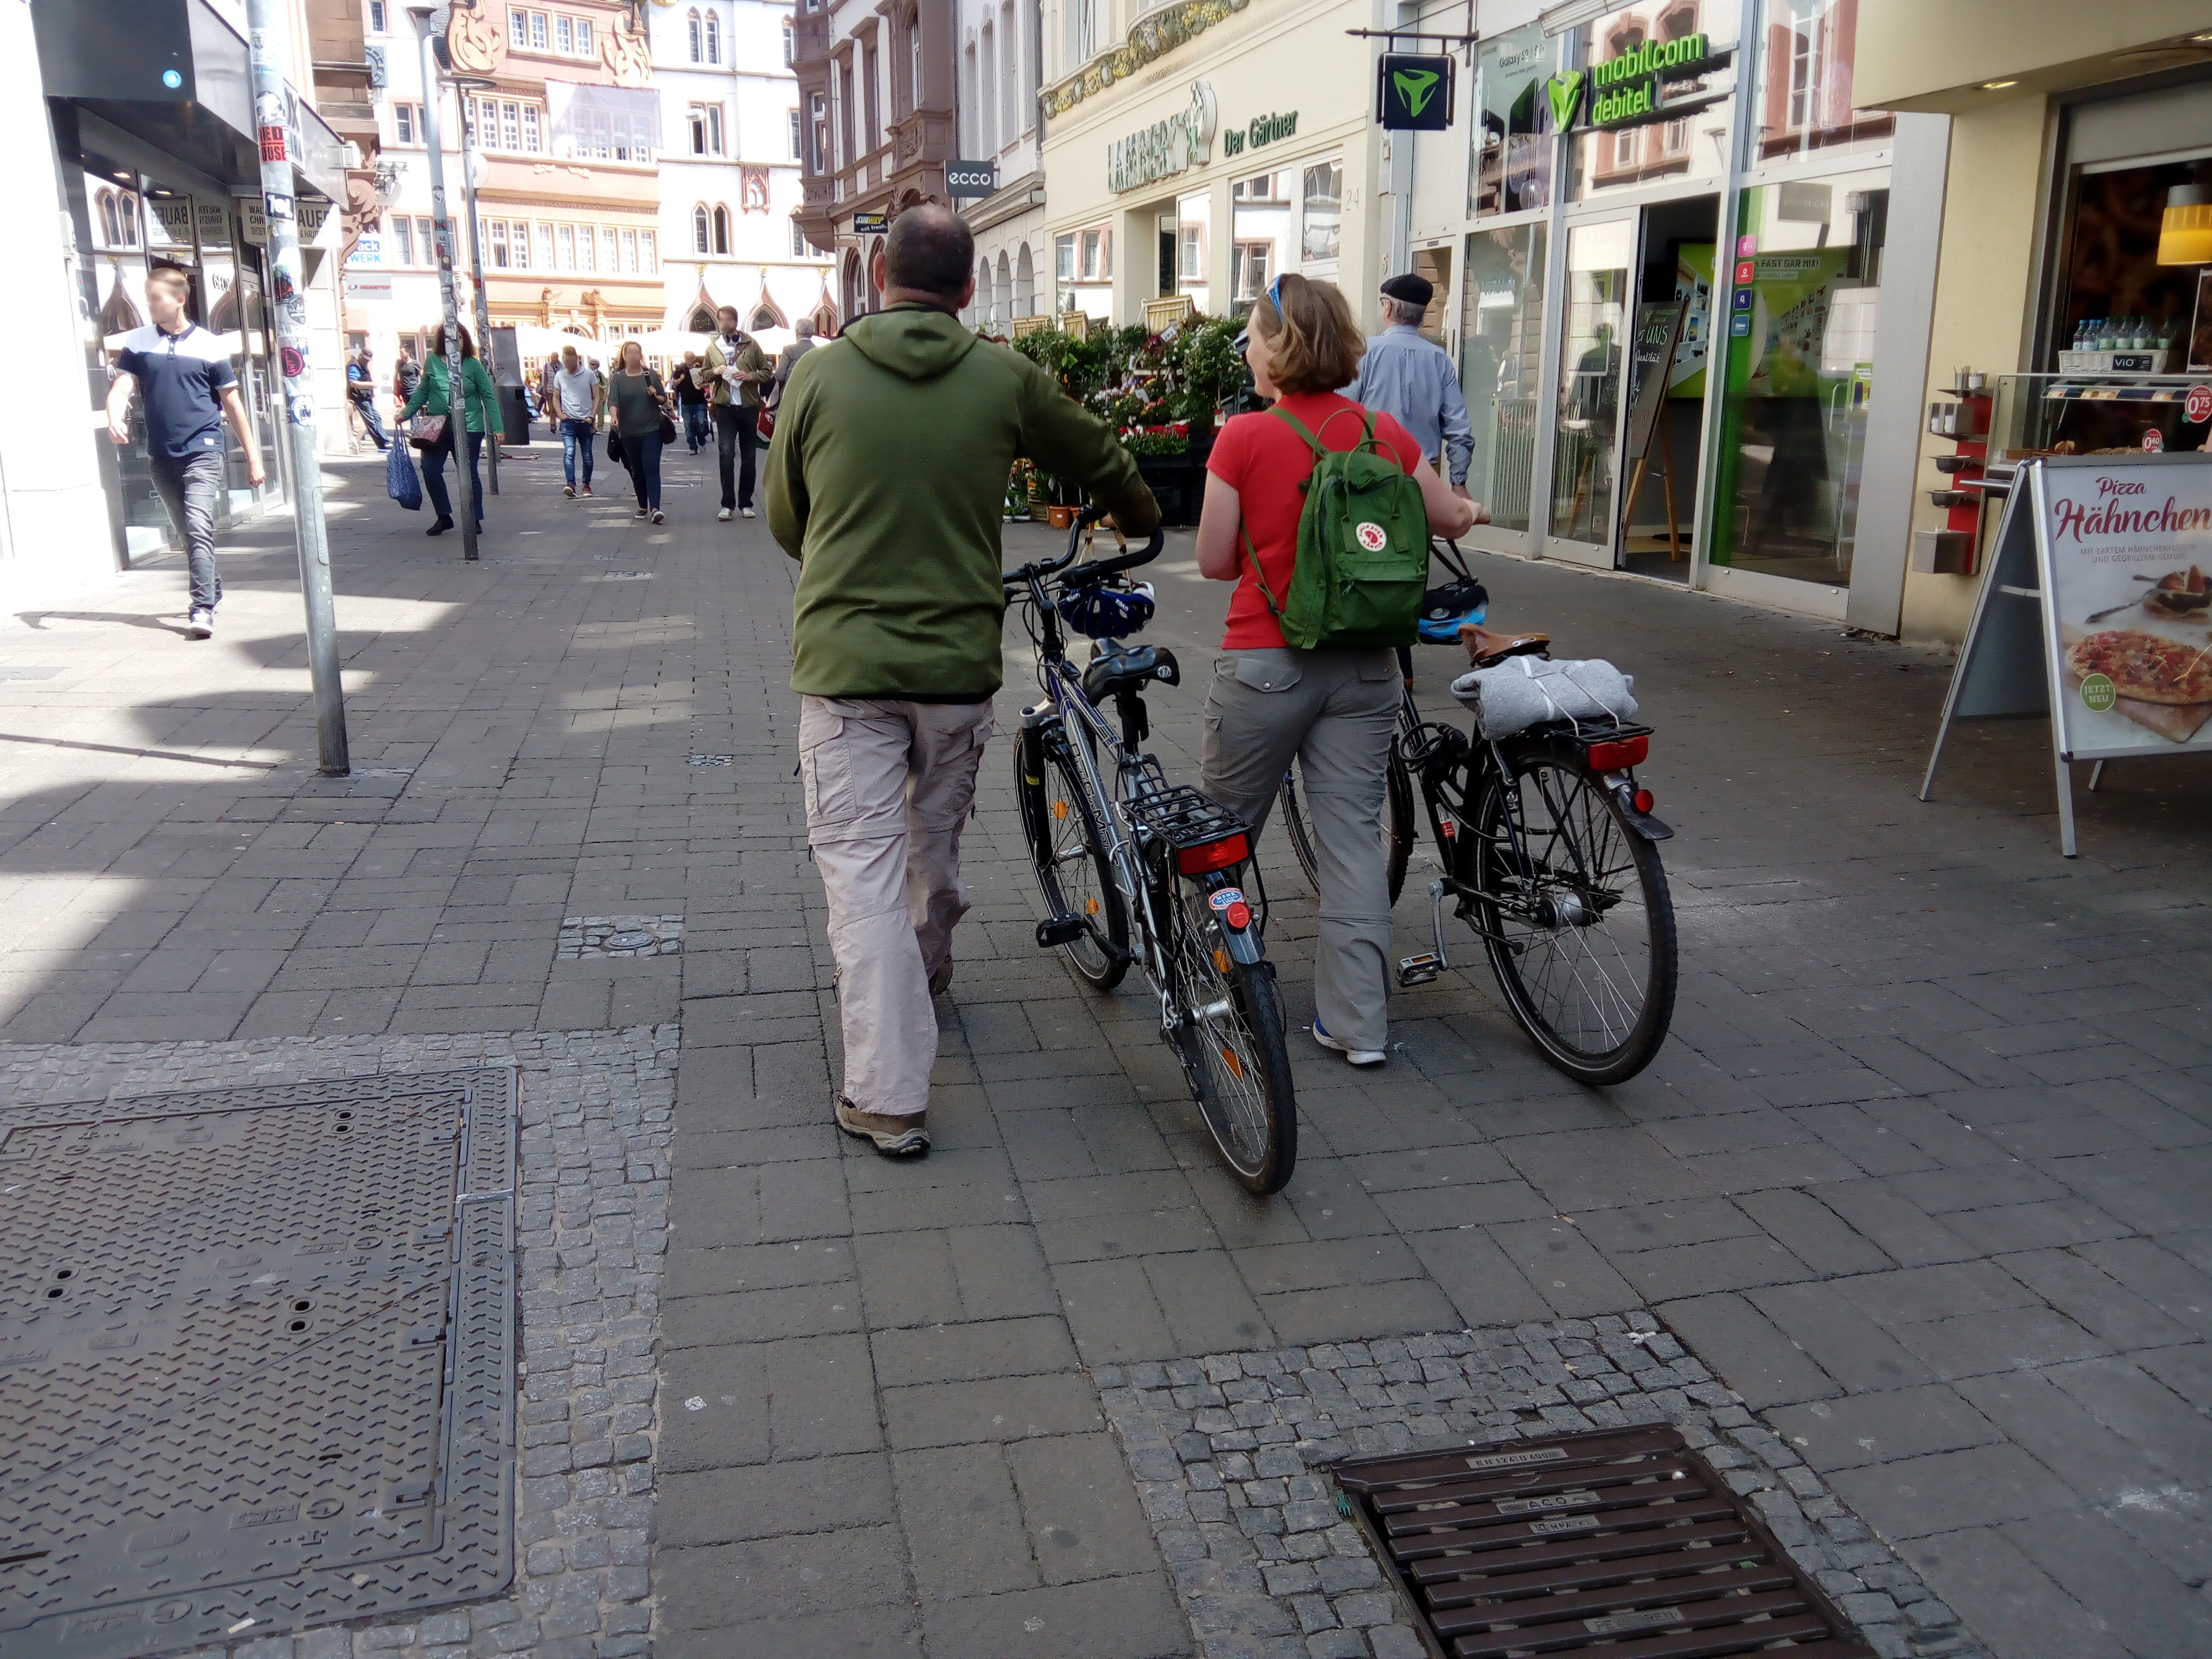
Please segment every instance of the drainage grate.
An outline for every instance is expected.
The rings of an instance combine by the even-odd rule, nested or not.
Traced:
[[[1771,1649],[1796,1659],[1860,1659],[1873,1653],[1740,1498],[1671,1425],[1573,1434],[1452,1450],[1349,1460],[1334,1466],[1341,1507],[1364,1527],[1429,1637],[1433,1652],[1454,1659],[1593,1653],[1612,1659],[1695,1659]]]
[[[0,1483],[0,1659],[119,1659],[483,1598],[513,1576],[514,1077],[511,1069],[485,1069],[174,1093],[0,1115],[0,1414],[10,1446]]]

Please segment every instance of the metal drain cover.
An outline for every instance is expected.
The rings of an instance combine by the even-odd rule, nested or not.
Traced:
[[[1770,1649],[1791,1659],[1870,1659],[1873,1651],[1775,1540],[1752,1510],[1672,1426],[1660,1425],[1352,1460],[1334,1465],[1342,1507],[1364,1526],[1399,1585],[1435,1654],[1454,1659],[1508,1659],[1508,1656],[1601,1654],[1607,1659],[1696,1659]]]
[[[124,1659],[479,1598],[503,1589],[513,1575],[514,1073],[489,1068],[164,1095],[0,1113],[0,1407],[10,1446],[0,1481],[0,1659]]]

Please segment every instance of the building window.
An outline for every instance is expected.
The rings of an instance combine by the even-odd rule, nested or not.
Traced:
[[[829,125],[826,98],[823,93],[811,93],[809,96],[810,147],[811,152],[807,159],[809,172],[817,175],[828,172]]]
[[[576,237],[574,227],[564,225],[558,228],[556,235],[560,269],[572,271],[577,269]]]
[[[395,263],[403,266],[412,266],[416,262],[412,222],[408,217],[394,216],[391,223]]]
[[[556,19],[556,49],[562,53],[574,53],[574,27],[572,20],[565,15]]]
[[[1111,232],[1106,229],[1091,229],[1079,233],[1079,280],[1087,283],[1107,281],[1112,277],[1111,252]]]
[[[434,222],[429,218],[418,216],[415,221],[416,234],[416,243],[421,262],[423,265],[435,267],[438,264],[438,245],[436,238]]]
[[[710,222],[708,209],[703,204],[694,206],[693,224],[695,252],[702,255],[712,252]]]
[[[623,255],[623,269],[626,274],[638,274],[640,270],[638,240],[636,230],[626,228],[622,232]]]
[[[713,251],[717,255],[727,255],[731,251],[730,217],[726,205],[718,204],[713,208],[711,216]]]
[[[1204,226],[1199,223],[1185,222],[1179,226],[1179,247],[1178,281],[1184,283],[1204,283],[1206,276],[1204,258]]]
[[[1821,42],[1825,21],[1820,15],[1821,7],[1799,0],[1790,23],[1788,113],[1788,125],[1792,129],[1802,129],[1811,124],[1814,98],[1822,77]]]
[[[1342,174],[1341,162],[1332,160],[1308,166],[1304,170],[1302,258],[1304,263],[1322,263],[1338,259],[1340,249]]]
[[[724,153],[723,107],[720,104],[694,104],[690,106],[690,152],[696,155],[720,155]]]
[[[1073,282],[1075,272],[1075,237],[1072,234],[1062,234],[1055,239],[1055,278],[1061,283]]]
[[[537,264],[540,269],[550,270],[555,269],[554,232],[552,226],[540,223],[536,228]]]
[[[789,155],[794,161],[802,158],[801,116],[797,108],[789,111]]]
[[[810,255],[810,246],[795,216],[790,221],[791,252],[793,258],[805,258]]]
[[[597,270],[594,228],[586,225],[577,228],[579,268],[586,273]]]
[[[531,265],[531,235],[529,224],[518,221],[512,227],[511,244],[512,263],[514,268],[526,270]]]
[[[509,16],[512,45],[520,48],[526,48],[528,42],[528,12],[519,9],[510,9]]]
[[[720,64],[720,31],[718,15],[710,9],[706,15],[704,21],[706,62],[710,64]]]
[[[648,229],[639,232],[641,248],[642,273],[648,275],[658,274],[658,264],[656,235],[653,230]]]
[[[786,66],[791,66],[794,60],[794,35],[793,27],[788,21],[781,26],[782,52],[782,60]]]
[[[917,11],[909,15],[907,27],[908,50],[908,113],[921,107],[923,94],[924,69],[922,35]]]
[[[547,15],[533,12],[531,15],[531,45],[533,49],[542,51],[548,49],[550,45]]]
[[[419,112],[416,106],[404,102],[392,105],[395,141],[400,144],[411,145],[421,143]]]
[[[1632,129],[1616,133],[1613,142],[1613,161],[1616,167],[1630,167],[1634,165],[1638,131]]]
[[[488,263],[495,269],[507,269],[510,264],[507,230],[507,226],[505,221],[493,221],[489,227],[489,235],[484,239],[489,256]],[[480,237],[483,236],[486,226],[479,221]]]
[[[1241,302],[1255,302],[1263,295],[1270,278],[1273,243],[1269,240],[1236,242],[1231,253],[1231,286],[1233,300]]]
[[[696,64],[703,61],[703,43],[701,14],[695,9],[687,15],[687,31],[690,61]]]
[[[592,25],[589,20],[580,18],[575,21],[576,45],[576,55],[587,58],[593,56],[592,34]]]
[[[366,13],[368,30],[372,33],[383,33],[389,32],[387,0],[368,0]]]
[[[527,153],[540,153],[542,147],[540,112],[535,104],[524,104],[521,107],[521,149]]]
[[[1662,130],[1662,143],[1665,153],[1669,156],[1683,155],[1687,147],[1688,120],[1685,118],[1666,123]]]

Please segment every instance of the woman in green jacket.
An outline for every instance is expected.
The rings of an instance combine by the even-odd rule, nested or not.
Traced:
[[[447,459],[456,453],[442,323],[432,330],[429,350],[420,382],[401,413],[403,421],[419,413],[448,417],[441,440],[422,450],[423,482],[438,516],[424,533],[435,536],[453,528],[455,522],[444,474]],[[484,436],[495,419],[496,392],[465,325],[460,325],[459,338],[471,491],[478,532],[483,523],[483,496],[478,463]]]

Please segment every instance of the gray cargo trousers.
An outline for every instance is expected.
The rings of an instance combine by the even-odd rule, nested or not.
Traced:
[[[1310,651],[1283,648],[1231,651],[1218,659],[1205,708],[1200,787],[1257,829],[1264,825],[1293,757],[1299,760],[1321,884],[1315,975],[1316,1015],[1331,1036],[1352,1048],[1380,1050],[1385,1047],[1392,922],[1381,826],[1388,757],[1403,681],[1390,650]]]
[[[825,887],[844,1051],[843,1095],[862,1111],[889,1115],[915,1115],[927,1109],[939,1031],[927,987],[930,974],[950,959],[951,933],[969,906],[959,874],[959,835],[974,799],[977,766],[994,728],[992,703],[939,704],[801,696],[799,742],[809,842]]]

